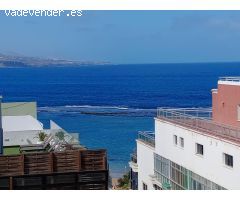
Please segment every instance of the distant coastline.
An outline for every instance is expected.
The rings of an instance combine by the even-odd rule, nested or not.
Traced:
[[[47,59],[35,57],[17,56],[8,55],[0,54],[0,68],[9,67],[79,67],[83,66],[100,65],[107,65],[112,63],[101,61],[98,62],[94,61],[76,61],[60,59]]]

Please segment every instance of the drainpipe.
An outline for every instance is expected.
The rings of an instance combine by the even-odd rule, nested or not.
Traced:
[[[3,155],[3,135],[2,120],[2,96],[0,96],[0,155]]]

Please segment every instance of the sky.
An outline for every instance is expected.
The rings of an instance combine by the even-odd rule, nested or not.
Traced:
[[[0,53],[15,55],[34,56],[46,58],[57,58],[84,61],[103,61],[110,62],[114,64],[165,63],[204,62],[231,62],[240,61],[240,11],[83,11],[81,17],[69,17],[65,16],[57,17],[7,17],[2,10],[0,13]]]

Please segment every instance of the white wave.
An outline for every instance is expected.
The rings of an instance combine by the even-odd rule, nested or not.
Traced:
[[[68,105],[64,106],[60,106],[58,107],[73,108],[89,108],[93,109],[91,108],[96,109],[117,109],[122,110],[126,110],[130,109],[128,107],[116,106],[100,106],[84,105]]]

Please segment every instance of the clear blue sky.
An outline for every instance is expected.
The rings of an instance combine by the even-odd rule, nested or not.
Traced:
[[[240,61],[240,11],[83,11],[83,17],[7,17],[1,12],[0,17],[0,53],[17,54],[29,56],[37,56],[51,58],[59,58],[79,60],[100,61],[108,61],[114,63],[129,63],[196,62],[233,61]]]

